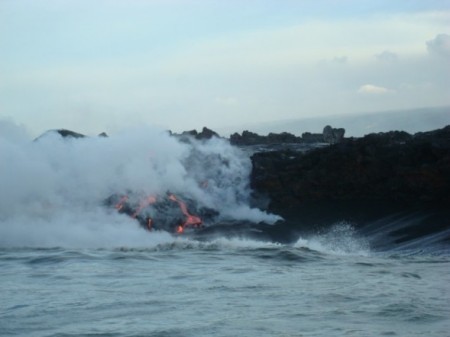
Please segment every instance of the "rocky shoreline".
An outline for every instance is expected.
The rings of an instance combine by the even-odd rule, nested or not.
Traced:
[[[231,144],[244,148],[257,145],[267,145],[264,152],[255,150],[251,157],[252,164],[251,185],[257,195],[265,195],[270,201],[266,209],[275,212],[297,207],[305,203],[325,202],[329,203],[366,201],[371,203],[382,202],[410,207],[417,207],[425,205],[450,206],[450,125],[438,130],[413,134],[400,131],[370,134],[360,138],[344,138],[345,129],[326,126],[321,134],[305,133],[300,137],[284,132],[279,134],[269,133],[266,137],[247,131],[232,134],[229,139]],[[201,132],[191,131],[181,134],[194,136],[198,139],[208,139],[219,134],[204,127]],[[321,146],[300,147],[296,150],[295,144],[320,144]]]
[[[338,144],[327,146],[304,153],[288,150],[284,150],[252,154],[253,169],[251,180],[252,187],[259,192],[269,194],[271,201],[271,208],[275,209],[286,204],[293,206],[307,201],[372,200],[388,200],[394,202],[402,202],[413,205],[420,203],[450,203],[450,125],[440,130],[412,135],[398,131],[379,134],[371,134],[359,139],[344,139]]]
[[[287,222],[279,226],[303,231],[317,230],[342,220],[362,229],[381,219],[391,217],[391,221],[409,221],[407,232],[390,233],[397,240],[407,240],[430,233],[450,230],[450,126],[437,130],[413,135],[397,131],[368,135],[364,137],[344,139],[339,143],[316,149],[305,153],[288,150],[256,153],[251,156],[253,167],[251,178],[251,185],[259,199],[265,196],[267,211],[282,215]],[[446,240],[450,241],[450,234]]]
[[[305,133],[300,137],[288,133],[270,134],[264,136],[248,131],[232,134],[229,139],[231,144],[243,148],[266,144],[265,151],[259,151],[257,146],[250,157],[252,162],[251,185],[257,195],[269,198],[267,209],[274,212],[296,207],[305,203],[359,201],[366,200],[372,202],[381,201],[412,206],[427,204],[450,205],[450,125],[441,129],[412,135],[402,131],[394,131],[383,133],[369,134],[361,138],[344,138],[345,130],[326,126],[322,134]],[[195,130],[170,135],[181,137],[193,137],[199,140],[207,140],[213,137],[221,137],[215,132],[205,127],[200,133]],[[56,131],[63,137],[81,138],[86,136],[69,130],[60,129]],[[300,147],[296,145],[310,144],[306,147]],[[104,132],[98,136],[107,137]],[[316,142],[309,142],[314,138]]]
[[[268,146],[265,151],[251,150],[252,171],[250,178],[254,206],[285,218],[265,232],[277,241],[285,242],[301,233],[316,231],[341,221],[351,224],[362,231],[370,229],[380,219],[407,222],[404,226],[389,234],[395,241],[410,240],[430,233],[441,232],[447,233],[444,241],[450,242],[450,125],[438,130],[413,134],[397,131],[367,135],[361,138],[344,138],[345,129],[336,129],[326,126],[322,134],[304,134],[300,137],[285,133],[261,136],[245,130],[241,135],[233,134],[229,140],[231,144],[243,148],[261,145]],[[213,137],[220,137],[217,133],[204,127],[200,133],[194,130],[172,135],[179,137],[191,137],[206,141]],[[82,135],[66,130],[56,130],[62,137],[82,137]],[[296,145],[311,144],[297,151]]]

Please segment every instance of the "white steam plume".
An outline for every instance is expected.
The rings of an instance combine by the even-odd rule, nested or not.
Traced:
[[[213,139],[207,142],[192,140],[183,142],[161,130],[149,128],[134,129],[109,137],[75,138],[63,138],[56,132],[49,132],[35,141],[29,140],[23,128],[6,121],[0,121],[0,246],[23,245],[43,246],[54,245],[96,245],[130,245],[131,241],[139,245],[147,242],[135,238],[151,235],[142,231],[135,221],[104,206],[104,200],[112,194],[129,191],[157,195],[170,191],[194,199],[201,206],[211,207],[228,217],[258,221],[274,222],[277,218],[247,206],[250,193],[248,182],[251,165],[249,158],[222,139]]]

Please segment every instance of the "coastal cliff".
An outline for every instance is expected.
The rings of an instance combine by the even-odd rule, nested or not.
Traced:
[[[251,185],[259,199],[267,199],[266,209],[284,217],[289,226],[306,230],[328,225],[339,220],[350,222],[356,226],[363,227],[372,222],[385,217],[400,216],[413,216],[417,233],[450,228],[450,129],[450,125],[442,129],[412,135],[405,132],[396,131],[384,133],[370,134],[362,138],[343,139],[340,143],[304,152],[285,150],[254,153],[251,158],[253,166],[251,177]]]

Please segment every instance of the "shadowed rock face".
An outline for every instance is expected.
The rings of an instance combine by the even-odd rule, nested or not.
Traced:
[[[85,136],[85,135],[69,130],[63,129],[59,129],[55,131],[60,134],[63,137],[81,138],[84,138]]]
[[[270,200],[267,210],[281,215],[288,219],[319,223],[340,219],[361,222],[403,210],[437,209],[441,210],[450,209],[450,125],[440,130],[412,135],[402,132],[371,134],[359,139],[344,139],[341,143],[303,153],[291,151],[281,151],[257,153],[252,156],[253,169],[251,177],[251,186],[257,193],[268,196]]]
[[[345,129],[341,128],[332,128],[332,127],[328,125],[324,128],[323,133],[323,141],[330,144],[335,144],[341,142],[344,137],[345,131]]]
[[[180,135],[183,136],[191,136],[199,140],[205,140],[210,139],[213,137],[220,137],[216,132],[206,127],[203,127],[202,131],[200,133],[195,130],[185,131]]]

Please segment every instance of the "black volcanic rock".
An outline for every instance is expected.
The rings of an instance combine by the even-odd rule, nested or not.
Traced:
[[[341,142],[344,137],[345,131],[345,129],[341,128],[332,128],[331,126],[327,125],[323,130],[323,141],[330,144],[335,144]]]
[[[193,129],[194,130],[184,131],[183,131],[181,135],[184,136],[191,136],[196,137],[198,134],[197,130]]]
[[[265,142],[264,137],[252,132],[246,130],[244,131],[243,131],[241,135],[239,133],[235,133],[230,136],[230,143],[234,145],[249,145],[264,144]]]
[[[87,137],[84,135],[70,130],[64,129],[57,129],[59,130],[54,130],[58,133],[63,137],[65,138],[67,137],[78,138],[82,138]]]
[[[196,139],[210,139],[213,137],[220,137],[216,132],[206,127],[203,127],[202,131],[196,135],[195,136]]]
[[[86,136],[82,134],[70,130],[64,129],[57,129],[55,130],[49,130],[45,132],[39,136],[34,139],[34,141],[37,141],[41,138],[50,133],[56,133],[60,135],[61,137],[66,138],[73,138],[77,139],[80,138],[85,138]]]
[[[326,143],[333,144],[341,142],[344,139],[345,129],[341,128],[333,128],[330,126],[326,126],[322,133],[311,133],[307,132],[303,133],[301,137],[299,137],[287,132],[277,133],[269,133],[266,137],[247,130],[243,131],[242,134],[235,133],[230,136],[230,143],[234,145],[244,146],[255,145],[284,144],[313,143]]]
[[[58,129],[54,130],[49,130],[45,132],[41,135],[36,138],[35,141],[47,134],[50,133],[58,133],[61,137],[66,138],[73,138],[77,139],[82,138],[86,138],[87,136],[83,134],[75,132],[70,130],[64,129]],[[108,137],[108,135],[104,132],[103,132],[99,134],[98,137]]]
[[[302,140],[307,143],[314,143],[323,142],[323,134],[317,133],[304,132],[303,134],[302,132]]]
[[[287,132],[284,132],[280,133],[269,133],[267,136],[267,143],[271,144],[284,143],[298,143],[302,142],[301,138]]]
[[[199,140],[207,140],[213,138],[211,137],[216,137],[220,138],[220,136],[214,131],[206,127],[203,127],[202,131],[200,133],[195,130],[184,131],[181,133],[181,137],[186,137],[184,136],[193,137]]]
[[[359,139],[344,139],[341,143],[303,153],[290,151],[278,151],[257,153],[252,156],[253,170],[251,176],[251,186],[258,193],[270,198],[268,210],[281,215],[286,218],[319,223],[328,220],[338,221],[336,219],[362,221],[369,218],[404,210],[418,210],[426,208],[450,209],[450,125],[440,130],[413,135],[398,131],[368,135]]]
[[[287,132],[278,133],[270,133],[266,136],[262,136],[256,133],[246,130],[241,134],[235,133],[230,136],[230,143],[234,145],[251,145],[272,144],[295,143],[301,143],[302,141],[301,137],[298,137],[292,134]]]

